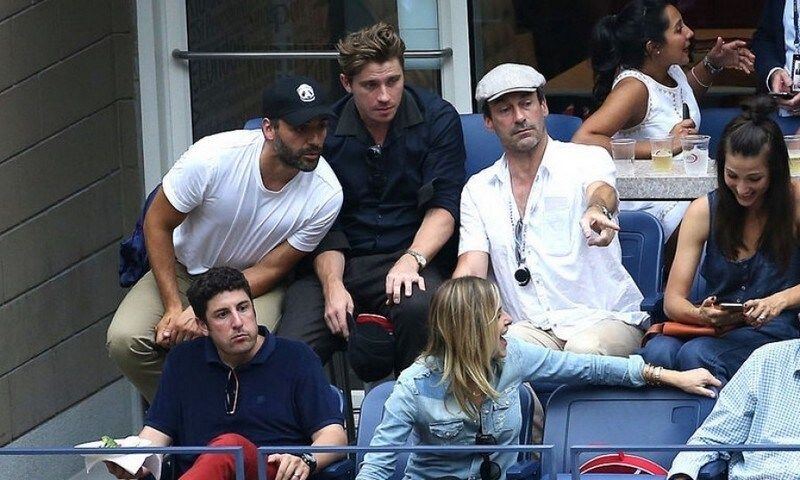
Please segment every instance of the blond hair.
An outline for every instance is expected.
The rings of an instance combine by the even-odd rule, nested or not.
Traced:
[[[480,403],[487,397],[497,400],[499,395],[492,385],[494,377],[493,359],[498,343],[497,330],[492,326],[494,321],[499,321],[497,314],[501,304],[498,289],[494,284],[481,278],[468,276],[449,280],[443,283],[432,298],[429,317],[429,341],[421,357],[441,362],[442,372],[442,383],[448,384],[448,393],[453,395],[459,407],[471,417],[476,418],[479,414]]]
[[[372,62],[383,63],[398,58],[402,69],[404,61],[405,44],[392,26],[383,22],[376,24],[351,33],[339,41],[336,47],[339,53],[338,63],[344,75],[351,78],[358,74],[367,64]]]

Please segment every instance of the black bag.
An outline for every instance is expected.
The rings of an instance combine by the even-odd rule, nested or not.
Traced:
[[[143,226],[145,215],[157,193],[160,189],[160,183],[147,197],[140,215],[131,236],[120,243],[119,253],[120,257],[119,266],[119,282],[121,287],[126,288],[132,286],[150,270],[145,244]]]

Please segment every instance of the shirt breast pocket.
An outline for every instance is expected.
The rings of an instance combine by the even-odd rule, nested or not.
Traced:
[[[459,443],[458,439],[461,435],[464,429],[464,420],[455,420],[433,421],[429,423],[429,431],[430,429],[432,443],[439,444],[452,444]]]
[[[518,387],[512,386],[505,389],[498,398],[497,401],[492,402],[493,415],[495,432],[500,433],[514,429],[515,423],[518,423],[520,413],[518,403]]]
[[[569,198],[565,196],[546,196],[543,201],[542,230],[542,248],[547,254],[555,256],[563,256],[567,255],[572,251],[574,238],[573,231],[575,219],[572,218],[572,206]]]

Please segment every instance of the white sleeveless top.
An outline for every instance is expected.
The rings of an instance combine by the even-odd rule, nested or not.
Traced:
[[[612,88],[616,86],[622,79],[632,77],[642,82],[648,90],[648,103],[645,116],[641,123],[631,128],[620,130],[614,137],[632,138],[636,140],[646,140],[650,138],[668,135],[674,126],[682,120],[682,104],[686,103],[689,108],[690,116],[699,130],[701,118],[698,104],[684,72],[678,65],[672,65],[668,71],[669,76],[676,81],[677,87],[668,87],[658,82],[651,77],[637,70],[630,69],[620,72],[614,80]]]
[[[620,130],[611,138],[632,138],[638,141],[668,135],[674,126],[682,120],[683,102],[688,105],[691,119],[695,122],[696,128],[699,128],[701,119],[700,110],[685,73],[678,65],[672,65],[668,71],[669,76],[675,80],[677,85],[673,87],[665,86],[649,76],[637,70],[630,69],[620,72],[614,80],[612,88],[625,78],[632,77],[642,82],[648,90],[648,103],[645,116],[641,123],[631,128]],[[658,218],[664,230],[666,241],[676,229],[690,203],[683,201],[624,201],[620,203],[620,210],[644,210]]]

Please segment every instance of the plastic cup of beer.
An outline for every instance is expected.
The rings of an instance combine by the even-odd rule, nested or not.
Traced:
[[[611,139],[611,145],[612,157],[616,166],[618,175],[632,175],[634,171],[635,146],[636,142],[634,139],[624,138]]]
[[[786,135],[784,138],[787,147],[789,159],[789,167],[791,175],[800,175],[800,135]]]
[[[682,151],[685,173],[691,176],[702,176],[707,175],[709,155],[709,144],[710,136],[706,135],[689,135],[681,138]]]
[[[651,157],[653,164],[653,171],[660,173],[668,173],[672,171],[673,161],[672,149],[673,141],[673,136],[650,138],[651,150]]]

